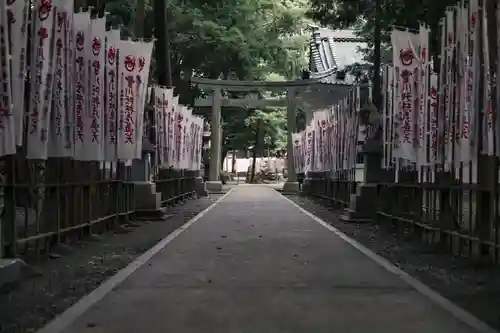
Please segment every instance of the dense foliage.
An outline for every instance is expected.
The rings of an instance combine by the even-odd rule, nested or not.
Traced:
[[[169,9],[168,24],[171,42],[174,82],[178,83],[182,74],[194,72],[198,75],[215,78],[222,77],[245,79],[263,78],[272,71],[284,75],[290,75],[289,66],[292,62],[300,64],[296,68],[297,73],[306,63],[307,36],[302,35],[305,30],[304,13],[308,9],[306,0],[237,0],[233,1],[219,0],[169,0],[168,5]],[[134,16],[137,0],[109,0],[105,9],[110,12],[109,20],[114,25],[120,25],[127,35],[133,36],[136,22]],[[151,3],[146,0],[145,5],[144,36],[149,37],[153,35],[154,21]]]
[[[215,78],[251,80],[258,79],[281,79],[297,77],[302,69],[306,68],[308,63],[307,51],[310,34],[307,28],[305,14],[308,9],[309,0],[167,0],[168,10],[168,28],[170,40],[172,79],[177,91],[182,97],[182,102],[190,104],[200,92],[190,85],[188,79],[190,75]],[[224,108],[223,113],[224,128],[223,143],[223,154],[232,149],[242,150],[251,147],[258,147],[259,153],[268,149],[274,152],[283,150],[285,143],[285,110],[281,108],[262,110],[247,110],[239,108]],[[108,0],[106,8],[110,13],[108,20],[114,26],[121,26],[126,36],[136,36],[137,31],[143,30],[145,37],[153,36],[154,20],[152,0]],[[134,9],[144,1],[145,15],[142,29],[138,29]],[[259,139],[254,135],[259,127]]]

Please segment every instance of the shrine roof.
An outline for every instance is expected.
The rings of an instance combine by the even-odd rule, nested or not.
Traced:
[[[317,27],[312,27],[312,35],[310,43],[311,57],[311,62],[310,67],[313,72],[323,72],[335,68],[339,71],[343,70],[348,66],[357,63],[362,64],[367,62],[363,59],[363,55],[359,50],[368,47],[367,43],[365,39],[356,35],[356,31],[351,29],[341,30],[334,30]],[[343,80],[338,78],[335,74],[321,80],[323,83],[336,84],[352,84],[354,81],[354,76],[347,74]]]

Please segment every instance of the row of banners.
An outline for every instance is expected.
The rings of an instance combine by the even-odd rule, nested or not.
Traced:
[[[383,66],[382,75],[382,107],[383,155],[382,168],[389,169],[413,168],[419,171],[419,181],[433,181],[436,171],[450,172],[464,182],[477,182],[477,162],[479,154],[500,157],[500,118],[497,111],[500,106],[500,85],[496,85],[496,78],[500,76],[500,24],[500,5],[496,13],[489,13],[485,10],[488,0],[472,0],[460,2],[446,9],[445,15],[440,22],[440,42],[439,69],[428,54],[431,30],[422,24],[418,31],[393,29],[391,36],[393,55],[392,64]],[[359,110],[359,104],[354,109],[351,102],[356,99],[356,88],[347,99],[329,109],[315,112],[313,120],[303,132],[294,134],[294,158],[297,172],[350,170],[355,164],[358,122],[355,110]],[[492,27],[488,23],[488,15],[496,15],[498,26],[494,35],[498,38],[494,45],[489,37]],[[493,53],[497,59],[490,59]]]
[[[192,110],[178,103],[178,97],[173,95],[173,90],[160,87],[148,87],[153,42],[122,40],[120,30],[106,30],[106,17],[92,18],[89,10],[74,13],[74,3],[70,0],[8,0],[0,2],[0,88],[0,157],[16,153],[16,147],[24,146],[27,158],[44,160],[51,157],[68,157],[83,161],[128,161],[141,158],[144,128],[144,110],[147,102],[154,102],[157,139],[158,162],[161,166],[185,169],[199,169],[201,161],[201,149],[204,119],[192,115]],[[30,10],[32,21],[28,20]]]
[[[477,182],[477,160],[479,154],[500,157],[500,121],[497,112],[500,101],[500,86],[495,82],[500,72],[500,23],[500,12],[488,14],[486,10],[487,0],[470,0],[467,4],[463,1],[446,9],[445,15],[440,22],[440,52],[438,69],[428,54],[431,31],[425,25],[421,25],[418,32],[394,30],[391,36],[393,51],[393,64],[385,66],[383,78],[384,86],[383,124],[384,152],[383,167],[388,169],[396,165],[414,166],[423,176],[425,170],[452,172],[459,179],[473,183]],[[496,29],[496,49],[493,53],[496,59],[491,59],[491,25],[487,24],[490,16],[496,16],[499,25]]]
[[[355,87],[342,101],[326,109],[314,112],[312,120],[302,132],[292,134],[293,146],[293,155],[296,172],[302,173],[313,172],[330,171],[335,172],[345,170],[351,170],[355,167],[356,163],[358,148],[358,142],[362,137],[363,133],[360,129],[359,118],[359,112],[361,105],[361,92],[359,87]]]

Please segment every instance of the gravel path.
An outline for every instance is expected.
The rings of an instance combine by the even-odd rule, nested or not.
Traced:
[[[221,196],[213,194],[208,198],[204,198],[188,201],[182,205],[169,209],[169,213],[175,215],[163,222],[145,222],[135,230],[126,234],[109,232],[101,235],[102,239],[96,242],[82,242],[73,245],[70,252],[60,257],[56,256],[33,265],[38,274],[20,282],[14,287],[0,294],[0,333],[26,333],[35,332],[58,314],[62,312],[98,286],[105,280],[127,265],[170,233],[207,207]]]
[[[342,222],[338,217],[341,212],[317,200],[298,196],[286,195],[293,201],[381,256],[449,299],[495,328],[500,330],[500,268],[444,253],[438,253],[429,247],[416,240],[412,240],[407,232],[398,233],[389,226],[374,223],[358,224],[350,224]]]

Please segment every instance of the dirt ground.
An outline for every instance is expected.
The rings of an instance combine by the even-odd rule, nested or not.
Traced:
[[[0,333],[26,333],[35,332],[56,316],[75,303],[81,298],[93,290],[108,278],[127,265],[154,245],[218,199],[221,195],[212,194],[209,198],[202,198],[188,201],[184,204],[169,209],[169,214],[174,215],[165,221],[140,222],[140,226],[128,233],[120,233],[108,232],[100,235],[100,239],[96,241],[85,240],[72,245],[70,251],[65,254],[48,256],[36,263],[30,263],[37,274],[25,279],[0,293]]]
[[[398,267],[490,325],[496,329],[500,329],[500,267],[489,264],[482,264],[470,259],[455,256],[445,253],[439,253],[417,240],[412,240],[408,234],[397,232],[391,226],[375,223],[353,224],[343,222],[339,219],[340,211],[330,207],[326,204],[313,199],[297,196],[286,196],[293,201],[350,237],[385,258]]]

